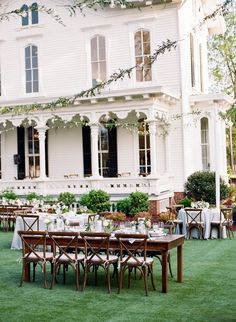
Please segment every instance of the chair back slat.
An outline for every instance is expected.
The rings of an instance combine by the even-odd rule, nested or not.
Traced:
[[[39,217],[38,215],[28,214],[19,214],[18,217],[20,217],[22,219],[25,232],[26,231],[32,231],[39,230]]]
[[[84,242],[85,259],[91,261],[96,258],[100,260],[100,261],[104,261],[104,260],[100,255],[101,252],[105,252],[107,260],[109,259],[109,243],[110,235],[109,233],[101,232],[81,232],[80,235],[82,238]]]

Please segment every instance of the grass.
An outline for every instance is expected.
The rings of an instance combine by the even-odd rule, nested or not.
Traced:
[[[73,271],[68,272],[68,279],[66,285],[62,284],[60,280],[53,290],[43,288],[42,273],[38,269],[35,283],[24,283],[22,287],[18,287],[21,273],[21,264],[18,260],[22,251],[10,250],[12,232],[0,232],[0,322],[57,321],[80,321],[87,322],[110,321],[114,322],[119,321],[133,321],[137,322],[168,321],[226,322],[236,321],[236,261],[235,257],[236,251],[236,237],[232,240],[212,240],[204,241],[196,240],[184,241],[184,266],[183,283],[176,283],[176,252],[172,251],[172,263],[174,275],[174,279],[168,278],[169,293],[161,294],[161,279],[160,264],[155,262],[155,279],[157,290],[152,292],[151,287],[147,298],[144,294],[143,280],[134,280],[129,290],[126,285],[118,296],[114,279],[112,283],[112,295],[107,294],[105,279],[103,272],[99,272],[99,285],[95,289],[92,278],[84,292],[74,290],[73,277]]]

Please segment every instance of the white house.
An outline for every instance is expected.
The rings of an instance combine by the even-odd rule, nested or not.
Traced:
[[[148,193],[154,212],[164,208],[173,195],[182,196],[186,178],[196,170],[216,170],[226,178],[225,122],[219,117],[219,112],[228,109],[231,99],[221,94],[208,94],[207,42],[209,34],[224,32],[224,20],[218,16],[211,20],[203,19],[217,8],[217,0],[136,1],[142,9],[115,6],[97,10],[85,9],[85,16],[77,13],[75,17],[70,17],[68,11],[61,6],[56,6],[54,1],[41,1],[40,5],[55,9],[65,25],[57,22],[52,16],[41,11],[26,11],[35,2],[27,1],[1,1],[0,11],[4,12],[24,6],[25,12],[21,17],[14,17],[0,23],[0,55],[1,89],[0,93],[1,169],[0,190],[12,188],[21,196],[33,191],[45,195],[54,195],[67,191],[80,195],[94,189],[106,190],[114,201],[134,191],[141,191]],[[95,96],[77,97],[73,104],[48,108],[48,104],[62,97],[70,97],[107,79],[116,71],[134,66],[139,65],[130,76],[112,83]],[[149,56],[168,39],[177,42],[177,47],[158,56],[157,60],[151,65]]]

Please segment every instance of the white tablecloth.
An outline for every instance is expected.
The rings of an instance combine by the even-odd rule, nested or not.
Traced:
[[[47,228],[50,230],[60,230],[60,227],[57,226],[61,223],[57,220],[57,216],[53,214],[54,215],[50,215],[47,213],[40,213],[39,216],[39,230],[46,230]],[[24,226],[22,218],[19,215],[16,219],[15,227],[11,246],[11,249],[21,249],[22,245],[21,240],[18,234],[19,229],[20,230],[24,230]],[[81,226],[85,225],[88,221],[88,214],[81,214],[77,215],[68,213],[69,214],[65,214],[66,223],[68,224],[71,222],[79,222],[80,227]],[[47,226],[48,225],[44,222],[47,217],[51,219],[52,223]],[[29,224],[33,222],[33,219],[27,218],[27,220]],[[33,229],[37,230],[36,225],[32,227]],[[62,225],[61,228],[63,228]]]
[[[211,223],[212,221],[216,222],[220,222],[220,211],[214,208],[209,209],[205,208],[202,211],[201,219],[204,223],[204,229],[203,233],[204,239],[209,239],[211,235],[211,238],[217,238],[218,232],[216,228],[213,228],[211,233]],[[182,234],[186,236],[187,228],[187,215],[185,210],[184,209],[180,209],[178,214],[178,218],[182,223]],[[192,229],[191,237],[194,238],[198,238],[198,233],[196,230]],[[225,225],[223,228],[222,238],[227,238]],[[179,228],[177,224],[176,234],[180,233],[179,232]]]

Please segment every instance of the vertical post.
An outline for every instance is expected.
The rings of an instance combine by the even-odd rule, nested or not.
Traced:
[[[94,124],[90,126],[91,130],[91,155],[92,161],[91,159],[92,167],[92,177],[99,177],[99,172],[98,155],[98,140],[99,126]]]
[[[156,124],[156,120],[150,120],[149,122],[148,120],[149,127],[150,139],[150,143],[151,161],[151,174],[152,176],[156,176],[157,174],[157,141],[156,137],[157,133]]]
[[[42,127],[34,127],[38,130],[39,138],[39,143],[40,161],[40,175],[39,179],[41,180],[45,180],[46,176],[46,167],[45,150],[45,146],[46,130],[49,128],[46,126]]]
[[[229,138],[230,154],[230,163],[232,171],[233,173],[234,171],[234,164],[233,149],[232,131],[233,122],[231,120],[228,122],[229,128]]]
[[[218,110],[215,106],[214,115],[214,135],[215,143],[214,141],[215,147],[215,180],[216,202],[216,208],[219,209],[220,209],[220,182],[219,165],[220,151],[219,147],[220,143],[220,138],[218,138],[219,130],[219,121]]]

